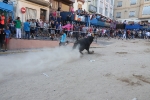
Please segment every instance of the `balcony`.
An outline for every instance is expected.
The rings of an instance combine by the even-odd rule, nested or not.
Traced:
[[[121,16],[116,16],[116,18],[121,18]]]
[[[135,17],[135,15],[129,15],[129,17]]]
[[[122,7],[122,5],[117,5],[117,7]]]
[[[49,0],[25,0],[31,2],[45,6],[49,6],[50,5]]]

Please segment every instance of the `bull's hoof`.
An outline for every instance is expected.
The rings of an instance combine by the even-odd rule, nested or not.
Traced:
[[[90,52],[93,54],[94,52],[95,51]]]
[[[93,54],[95,52],[93,51],[89,52],[87,53],[89,54]]]

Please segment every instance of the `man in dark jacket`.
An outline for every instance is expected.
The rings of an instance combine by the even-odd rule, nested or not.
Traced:
[[[3,29],[0,29],[0,47],[1,51],[5,52],[4,51],[3,49],[4,47],[5,38],[6,34]]]

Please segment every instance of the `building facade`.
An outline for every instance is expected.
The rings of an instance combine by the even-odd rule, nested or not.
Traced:
[[[84,11],[84,8],[87,12],[91,13],[95,13],[100,14],[111,19],[113,19],[113,12],[114,6],[113,8],[114,2],[114,0],[75,0],[74,7],[76,11],[78,8],[82,8]]]
[[[16,18],[18,15],[22,21],[23,22],[24,22],[28,19],[38,19],[38,20],[40,19],[45,20],[49,20],[49,8],[50,4],[49,0],[17,0],[16,7]],[[21,13],[21,9],[23,6],[26,10],[27,11],[23,14]]]
[[[106,17],[111,18],[109,19],[113,19],[113,14],[114,4],[114,0],[97,0],[96,5],[97,3],[97,13],[99,13]]]
[[[150,0],[115,0],[114,13],[114,19],[119,20],[117,21],[124,22],[122,21],[127,20],[128,22],[132,22],[132,21],[136,22],[145,21],[149,21],[150,17]]]

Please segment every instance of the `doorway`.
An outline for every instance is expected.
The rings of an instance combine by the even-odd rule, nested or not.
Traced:
[[[40,9],[40,18],[43,22],[44,21],[46,20],[46,16],[47,10],[43,9]]]

